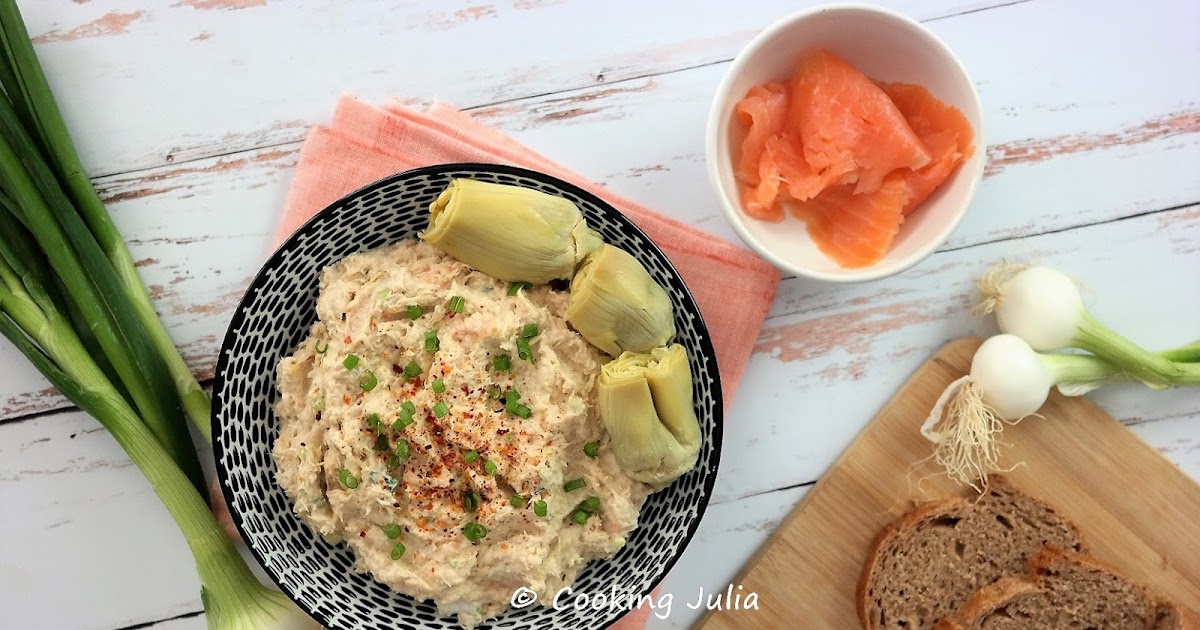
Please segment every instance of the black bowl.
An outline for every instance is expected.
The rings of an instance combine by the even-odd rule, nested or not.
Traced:
[[[315,323],[319,276],[324,268],[351,254],[412,238],[428,224],[428,206],[454,177],[529,187],[566,198],[578,205],[588,223],[608,242],[633,254],[669,293],[674,306],[678,341],[686,348],[694,378],[696,411],[704,438],[697,466],[666,489],[650,496],[626,545],[611,559],[589,563],[572,587],[574,593],[637,596],[649,593],[679,558],[697,528],[708,503],[717,472],[722,433],[722,399],[715,355],[709,334],[691,294],[664,254],[642,231],[610,205],[578,187],[543,174],[509,166],[485,164],[446,164],[407,171],[373,183],[335,202],[304,225],[273,254],[254,279],[238,307],[223,342],[216,371],[212,424],[217,475],[234,521],[250,549],[277,586],[328,629],[458,628],[453,618],[439,617],[433,604],[400,594],[352,569],[354,558],[348,547],[326,543],[295,516],[290,501],[275,480],[276,467],[270,452],[279,428],[273,409],[277,396],[277,363],[295,350]],[[625,612],[620,605],[600,610],[535,606],[511,610],[480,627],[515,629],[575,629],[607,627]]]

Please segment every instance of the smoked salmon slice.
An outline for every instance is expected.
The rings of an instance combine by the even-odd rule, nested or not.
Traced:
[[[820,250],[845,268],[861,268],[877,262],[889,251],[903,221],[902,211],[908,199],[908,185],[904,174],[898,171],[886,176],[876,192],[859,194],[855,192],[856,185],[848,184],[828,188],[815,198],[790,205],[793,214],[805,221],[809,235]]]
[[[735,106],[735,112],[741,124],[747,128],[747,134],[742,144],[742,150],[737,169],[737,177],[746,184],[756,185],[760,182],[759,161],[763,154],[767,140],[783,131],[787,119],[788,105],[788,88],[782,83],[777,82],[756,86]]]
[[[932,157],[931,164],[908,174],[909,200],[904,209],[904,216],[909,215],[949,178],[956,168],[973,154],[973,129],[961,111],[940,101],[921,85],[892,83],[879,85],[904,116],[908,124],[918,136],[929,151]]]

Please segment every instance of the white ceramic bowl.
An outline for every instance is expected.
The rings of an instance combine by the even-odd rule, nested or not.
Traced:
[[[936,36],[915,21],[888,10],[861,5],[827,5],[797,13],[772,25],[752,40],[733,61],[717,91],[708,119],[706,153],[709,177],[721,201],[726,216],[745,243],[783,271],[830,282],[857,282],[884,278],[908,269],[936,250],[960,223],[981,179],[986,156],[980,103],[972,82],[958,59]],[[736,103],[755,85],[789,78],[800,54],[815,48],[825,48],[878,81],[914,83],[928,88],[937,98],[960,109],[975,130],[974,153],[902,226],[890,252],[881,260],[865,268],[844,269],[818,249],[808,236],[804,223],[790,216],[778,224],[750,218],[742,209],[733,167],[746,131],[732,119]]]

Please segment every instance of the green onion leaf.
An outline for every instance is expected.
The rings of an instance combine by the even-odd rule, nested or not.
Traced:
[[[401,406],[402,410],[410,414],[411,415],[416,413],[416,408],[415,404],[410,401],[405,401]]]
[[[466,511],[476,511],[482,502],[482,496],[477,492],[472,491],[464,493],[463,498],[463,504]]]
[[[404,367],[403,373],[406,379],[414,379],[422,373],[422,368],[416,361],[411,361]]]
[[[533,361],[533,352],[527,339],[523,337],[519,337],[516,341],[516,345],[519,359],[531,362]]]
[[[502,397],[503,393],[502,389],[497,385],[493,384],[489,385],[487,390],[490,398],[499,400]]]
[[[534,511],[537,516],[542,517],[546,517],[548,512],[548,507],[546,501],[539,500],[534,503]]]
[[[572,513],[571,517],[574,522],[579,525],[585,525],[590,515],[582,510],[576,510]]]
[[[596,458],[598,455],[600,445],[600,441],[595,441],[585,444],[583,449],[585,454],[590,458]]]
[[[325,399],[317,399],[313,404],[313,409],[317,411],[322,411],[326,408]]]
[[[327,341],[318,340],[314,345],[314,349],[317,354],[323,355],[328,351],[329,345]]]
[[[411,447],[410,442],[406,439],[401,438],[397,440],[395,448],[395,455],[398,459],[400,464],[407,462],[411,455]]]
[[[446,389],[446,385],[442,379],[437,379],[432,382],[432,389],[435,394],[440,394],[445,393]]]
[[[432,329],[425,333],[424,342],[425,351],[428,353],[436,353],[440,348],[440,341],[438,337],[438,333],[436,329]]]
[[[344,486],[350,489],[355,489],[359,486],[359,481],[348,469],[344,468],[339,471],[339,480]]]
[[[406,551],[406,546],[401,542],[397,542],[393,548],[391,552],[391,558],[394,560],[398,560],[404,555]]]
[[[576,509],[584,512],[588,514],[593,514],[597,512],[600,506],[600,498],[593,496],[591,496],[580,503]]]
[[[379,415],[375,413],[373,413],[367,416],[366,422],[372,429],[377,430],[381,427],[381,419]]]
[[[511,402],[512,403],[518,402],[522,396],[518,390],[514,388],[510,388],[504,393],[504,397],[507,403]]]
[[[400,467],[403,463],[400,458],[396,454],[392,454],[389,458],[387,462],[387,470],[392,471]]]
[[[518,295],[521,291],[526,289],[530,287],[530,284],[526,282],[514,282],[508,290],[507,295],[511,297]]]
[[[382,529],[389,539],[394,540],[400,538],[403,534],[403,530],[397,523],[390,523],[383,526]]]
[[[373,450],[382,452],[383,451],[388,451],[390,448],[388,437],[385,433],[380,433],[376,438]]]
[[[379,384],[376,376],[373,372],[368,370],[364,374],[359,381],[360,388],[364,391],[372,391]]]
[[[463,535],[469,540],[475,544],[487,536],[488,531],[486,527],[477,523],[467,523],[463,528]]]
[[[446,416],[449,412],[448,406],[443,402],[439,401],[434,405],[433,410],[434,414],[439,418]]]
[[[423,308],[419,305],[410,305],[407,309],[407,313],[411,320],[415,320],[421,317],[424,312]]]
[[[454,313],[463,313],[465,306],[465,298],[456,294],[450,298],[448,305],[449,310]]]
[[[398,419],[392,424],[392,428],[397,431],[401,431],[413,424],[415,420],[412,415],[406,411],[402,410],[399,415]]]
[[[531,338],[536,337],[539,333],[538,325],[535,323],[531,323],[524,326],[520,334],[521,337],[526,338]]]
[[[586,486],[586,482],[583,478],[578,478],[567,481],[563,486],[564,491],[571,492],[575,490],[580,489]]]
[[[510,414],[526,420],[531,417],[532,413],[531,408],[523,404],[514,402],[506,403],[506,411]]]
[[[356,355],[350,354],[343,360],[343,365],[347,370],[351,370],[355,369],[358,365],[360,360]]]
[[[514,494],[510,499],[510,505],[517,508],[521,508],[526,504],[526,500],[523,496],[518,494]]]
[[[464,455],[464,460],[468,463],[474,463],[479,461],[481,457],[477,450],[469,450]]]
[[[388,287],[380,290],[377,294],[378,299],[382,300],[386,300],[391,295],[392,291]]]
[[[511,359],[509,355],[505,354],[500,354],[493,358],[493,370],[502,372],[511,370]]]
[[[498,465],[494,461],[489,459],[485,462],[484,469],[486,474],[494,476],[498,473]]]

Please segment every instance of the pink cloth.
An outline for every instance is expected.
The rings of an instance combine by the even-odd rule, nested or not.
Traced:
[[[314,127],[302,148],[276,239],[276,246],[321,209],[362,186],[401,171],[434,164],[452,162],[502,163],[533,169],[573,183],[612,204],[640,227],[668,256],[691,290],[705,319],[715,347],[726,409],[734,394],[781,278],[778,271],[754,254],[618,196],[541,156],[509,137],[448,105],[436,104],[422,112],[394,105],[382,109],[349,97],[341,97],[330,125]],[[613,630],[633,630],[644,627],[650,609],[639,609],[626,615]]]

